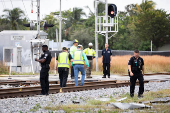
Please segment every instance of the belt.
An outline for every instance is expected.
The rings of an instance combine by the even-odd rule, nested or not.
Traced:
[[[49,68],[50,67],[49,64],[45,64],[40,66],[43,68],[44,66],[45,68]]]

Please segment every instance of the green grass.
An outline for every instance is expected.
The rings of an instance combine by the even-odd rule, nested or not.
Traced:
[[[141,98],[138,98],[136,94],[132,99],[129,94],[130,93],[127,93],[123,95],[122,94],[119,98],[127,97],[128,98],[124,100],[121,102],[126,103],[134,102],[139,103],[144,101],[153,100],[155,98],[163,98],[169,96],[170,96],[170,89],[162,89],[164,90],[160,90],[155,92],[151,91],[150,92],[146,92],[142,95],[145,97]]]
[[[88,101],[87,101],[85,105],[77,104],[66,105],[48,106],[44,108],[51,111],[59,110],[63,110],[67,113],[81,112],[92,113],[116,113],[127,112],[130,110],[126,110],[116,109],[112,107],[108,107],[107,105],[112,102],[112,103],[117,102],[114,100],[119,99],[125,97],[127,97],[128,98],[122,101],[124,103],[129,103],[133,102],[138,103],[145,101],[153,100],[155,98],[161,98],[170,96],[170,89],[165,89],[161,90],[154,92],[153,91],[144,93],[144,98],[138,98],[136,94],[132,99],[129,95],[129,93],[124,94],[117,98],[110,97],[110,101],[105,101],[105,102],[98,100],[93,99]],[[151,109],[142,109],[144,110],[136,109],[133,111],[136,113],[149,113],[153,112],[160,113],[170,113],[170,109],[169,105],[165,104],[160,104],[162,105],[151,105],[154,107]]]
[[[37,103],[36,106],[35,106],[31,109],[30,110],[30,111],[35,112],[39,110],[41,108],[40,103]]]
[[[9,67],[5,67],[4,64],[3,65],[0,61],[0,73],[1,75],[5,74],[9,74]]]

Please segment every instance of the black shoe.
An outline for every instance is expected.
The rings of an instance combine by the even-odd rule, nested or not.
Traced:
[[[104,78],[106,78],[106,76],[101,77]]]
[[[143,94],[138,94],[138,98],[143,98]]]
[[[49,95],[49,93],[46,93],[46,95]]]
[[[80,79],[80,77],[77,78]]]
[[[47,94],[40,93],[40,95],[45,95]]]
[[[133,99],[134,95],[135,94],[130,94],[130,98],[131,96]]]
[[[92,78],[92,76],[88,76],[85,78]]]
[[[71,79],[74,79],[74,77],[71,77]]]
[[[107,77],[110,78],[110,76]]]

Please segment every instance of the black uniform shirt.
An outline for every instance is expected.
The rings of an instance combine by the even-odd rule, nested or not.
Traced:
[[[46,59],[46,61],[40,65],[50,64],[52,56],[51,57],[51,53],[48,49],[45,53],[44,51],[44,54],[41,55],[40,59],[44,59],[42,58]]]
[[[70,61],[72,58],[72,57],[70,53],[69,53],[68,57]],[[59,54],[56,59],[57,61],[58,59]]]
[[[141,73],[142,67],[144,64],[144,62],[142,58],[140,56],[137,60],[134,56],[130,58],[128,64],[128,65],[132,65],[131,66],[132,73]]]
[[[103,51],[102,49],[103,62],[104,63],[110,63],[110,59],[111,61],[110,57],[112,54],[111,49],[108,48],[108,50],[104,49]]]

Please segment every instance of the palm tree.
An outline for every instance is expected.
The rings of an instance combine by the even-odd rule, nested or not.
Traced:
[[[54,26],[50,28],[51,27],[48,28],[46,32],[48,33],[48,38],[50,39],[54,39],[55,41],[56,37],[56,28],[58,28],[58,24],[57,20],[54,16],[54,12],[51,12],[50,15],[46,15],[44,19],[42,20],[47,20],[45,21],[49,24],[54,24]]]
[[[69,32],[71,35],[75,33],[73,32],[77,27],[77,26],[81,24],[82,18],[82,16],[86,16],[86,15],[83,11],[83,9],[75,7],[74,9],[73,7],[73,11],[69,10],[62,12],[63,17],[68,19],[64,21],[65,24],[63,28],[64,28],[65,32],[65,36],[67,36]]]
[[[86,16],[86,15],[83,11],[83,9],[79,8],[75,8],[77,7],[73,8],[73,13],[72,14],[74,15],[72,15],[75,23],[79,21],[80,21],[80,20],[82,16]]]
[[[143,13],[148,11],[155,10],[156,3],[151,0],[142,0],[142,2],[139,6],[137,3],[135,8],[133,8],[133,11],[137,12],[137,14]]]
[[[7,18],[7,19],[10,23],[12,31],[13,30],[17,30],[20,23],[21,25],[22,23],[22,18],[24,15],[24,11],[23,11],[19,8],[15,8],[11,10],[7,9],[5,9],[2,11],[6,13],[7,14],[2,16],[6,18]]]

